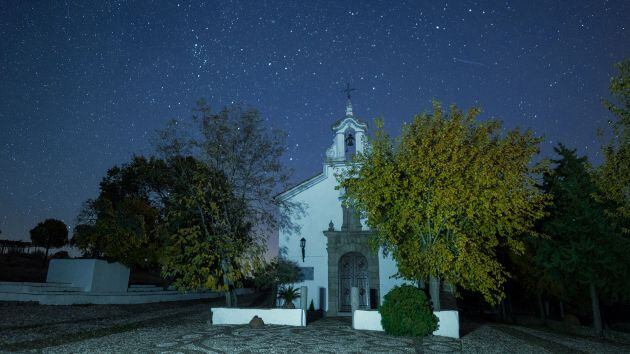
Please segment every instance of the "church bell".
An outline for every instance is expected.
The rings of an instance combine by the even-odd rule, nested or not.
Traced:
[[[351,147],[354,146],[354,138],[352,134],[348,134],[348,135],[345,140],[347,146]]]

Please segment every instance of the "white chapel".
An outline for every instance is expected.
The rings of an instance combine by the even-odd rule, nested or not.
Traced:
[[[364,220],[360,220],[358,214],[342,205],[341,199],[343,191],[335,188],[338,184],[335,175],[348,167],[354,154],[363,151],[367,145],[366,137],[368,125],[354,115],[349,93],[345,116],[332,125],[333,144],[327,149],[321,173],[281,193],[278,198],[301,203],[304,207],[305,215],[293,221],[300,226],[300,233],[279,232],[279,247],[286,253],[285,257],[297,263],[301,271],[301,282],[293,285],[308,287],[308,304],[312,300],[316,308],[324,310],[328,316],[351,315],[351,287],[359,287],[359,309],[375,309],[382,301],[383,297],[395,286],[404,283],[402,279],[392,278],[397,272],[396,262],[389,256],[384,256],[382,250],[373,252],[368,242],[371,233]]]

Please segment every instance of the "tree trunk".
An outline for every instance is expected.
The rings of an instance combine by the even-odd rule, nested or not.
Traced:
[[[50,245],[50,242],[47,242],[46,247],[45,255],[43,261],[43,265],[45,266],[47,262],[48,258],[49,249]]]
[[[233,305],[234,307],[238,307],[238,303],[236,289],[232,289],[231,294],[232,292],[233,300]]]
[[[549,301],[547,300],[544,301],[545,314],[546,318],[550,318]]]
[[[507,292],[506,295],[506,315],[510,323],[516,323],[514,312],[512,306],[512,299],[511,292]]]
[[[232,296],[230,291],[230,287],[229,280],[227,276],[227,265],[225,259],[221,259],[221,266],[223,274],[223,281],[224,285],[226,288],[224,295],[225,295],[226,306],[229,307],[233,307],[232,300]]]
[[[590,293],[592,306],[593,318],[593,325],[598,335],[602,335],[602,325],[600,309],[598,294],[596,289],[594,283],[591,282],[590,287]]]
[[[433,310],[435,311],[439,311],[441,310],[440,301],[440,280],[438,277],[430,276],[429,279],[429,287],[431,299],[433,306]]]
[[[560,316],[561,320],[564,320],[564,310],[563,301],[561,300],[560,299],[559,304]]]
[[[505,299],[501,301],[499,305],[499,316],[501,321],[503,322],[507,322],[506,319],[507,319],[506,312]]]
[[[539,311],[539,315],[542,321],[543,320],[544,322],[545,318],[545,314],[543,302],[541,293],[540,292],[536,294]]]

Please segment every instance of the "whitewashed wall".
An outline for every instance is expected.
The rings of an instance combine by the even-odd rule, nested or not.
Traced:
[[[328,270],[327,239],[323,233],[328,228],[328,224],[332,220],[336,230],[340,230],[342,223],[342,211],[339,191],[334,189],[338,185],[333,168],[325,165],[323,175],[315,178],[319,181],[289,198],[294,201],[303,203],[305,210],[305,215],[302,219],[297,221],[301,229],[299,234],[288,234],[284,232],[279,232],[279,247],[286,249],[287,258],[294,261],[301,267],[314,267],[314,279],[295,284],[295,286],[308,286],[309,304],[312,299],[314,306],[318,309],[320,301],[319,296],[321,287],[328,289]],[[305,255],[305,260],[302,259],[300,240],[303,236],[306,240]],[[295,305],[299,306],[300,300],[296,300]],[[328,309],[328,302],[326,298],[326,312]]]
[[[88,292],[126,292],[128,285],[130,272],[129,268],[119,263],[109,263],[103,260],[91,259],[52,259],[49,264],[46,281],[71,284],[76,287],[79,287]]]

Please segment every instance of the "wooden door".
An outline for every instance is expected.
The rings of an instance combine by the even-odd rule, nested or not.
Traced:
[[[339,296],[340,312],[351,312],[351,288],[355,285],[359,290],[359,309],[367,309],[369,302],[369,287],[368,270],[366,258],[361,253],[354,252],[344,254],[340,259],[339,272]]]

